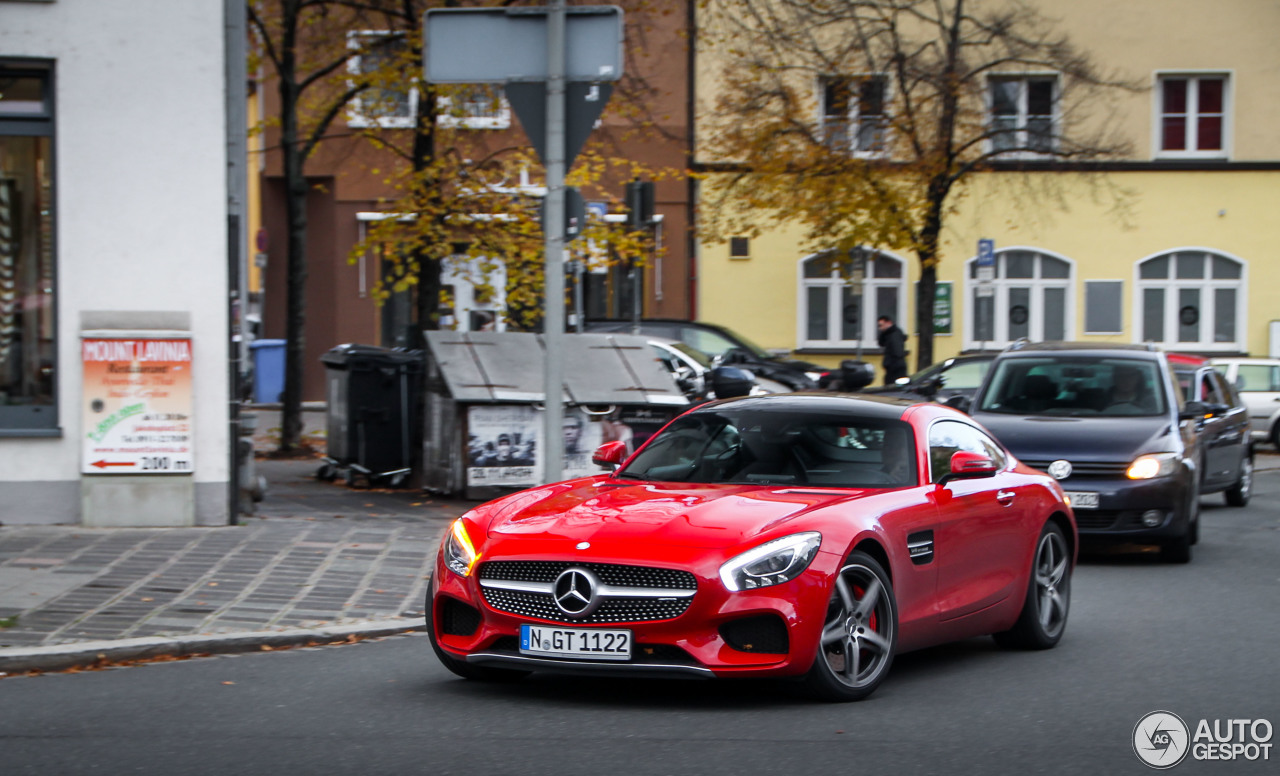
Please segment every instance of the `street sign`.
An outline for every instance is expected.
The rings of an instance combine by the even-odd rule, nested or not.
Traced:
[[[564,122],[566,135],[565,146],[565,159],[570,163],[577,156],[594,127],[595,123],[612,94],[612,84],[601,83],[570,82],[566,85]],[[546,121],[547,87],[546,82],[511,82],[504,87],[505,94],[540,159],[546,161]]]
[[[519,81],[548,81],[550,77],[550,59],[548,53],[548,7],[527,7],[462,9],[428,9],[423,20],[425,40],[424,62],[425,80],[432,83],[505,83]],[[594,82],[619,80],[623,71],[623,13],[617,6],[565,6],[565,52],[563,77],[570,82],[581,81]]]
[[[995,243],[993,239],[982,238],[978,240],[977,266],[982,267],[990,267],[995,265]]]

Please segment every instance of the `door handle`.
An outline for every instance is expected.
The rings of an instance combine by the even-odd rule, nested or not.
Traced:
[[[1004,506],[1009,506],[1014,501],[1016,494],[1014,491],[1006,491],[1002,490],[997,492],[996,497],[997,501]]]

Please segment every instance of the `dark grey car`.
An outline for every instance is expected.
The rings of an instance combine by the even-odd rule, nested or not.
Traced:
[[[968,409],[972,416],[991,431],[1024,463],[1050,472],[1070,495],[1082,539],[1158,544],[1166,561],[1187,562],[1198,537],[1199,497],[1203,492],[1226,491],[1229,503],[1245,503],[1252,483],[1252,455],[1248,440],[1247,417],[1226,404],[1185,398],[1165,354],[1149,346],[1133,345],[1055,342],[1015,345],[999,355]]]

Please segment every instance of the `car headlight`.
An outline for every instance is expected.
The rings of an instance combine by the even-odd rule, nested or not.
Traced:
[[[452,524],[446,536],[443,547],[446,566],[452,571],[463,577],[469,576],[478,556],[468,534],[463,518],[458,518]]]
[[[1173,474],[1177,468],[1178,456],[1174,453],[1160,453],[1140,456],[1131,463],[1126,472],[1126,476],[1132,479],[1150,479],[1169,476]]]
[[[821,543],[821,534],[816,532],[806,532],[788,536],[768,542],[739,555],[722,565],[719,572],[722,582],[730,592],[770,586],[790,581],[804,571],[813,559]]]

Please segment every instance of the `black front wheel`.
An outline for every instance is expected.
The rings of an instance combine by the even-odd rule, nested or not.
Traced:
[[[1026,649],[1046,649],[1054,647],[1060,640],[1065,630],[1070,605],[1071,555],[1064,533],[1054,522],[1045,525],[1036,545],[1025,603],[1018,620],[1010,630],[993,634],[993,638],[1002,646]]]
[[[1239,477],[1237,481],[1225,491],[1225,500],[1228,505],[1234,507],[1243,507],[1247,505],[1251,496],[1254,471],[1253,458],[1247,454],[1241,461]]]

